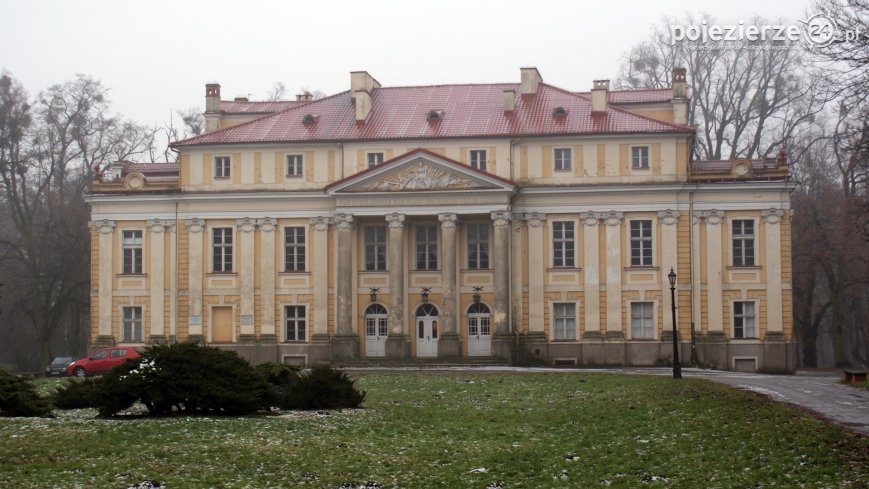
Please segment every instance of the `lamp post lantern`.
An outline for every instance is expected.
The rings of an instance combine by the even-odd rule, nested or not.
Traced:
[[[679,359],[677,322],[676,315],[675,288],[677,276],[672,267],[670,272],[667,276],[669,280],[671,293],[671,301],[673,334],[673,379],[682,379],[681,370],[681,365]]]

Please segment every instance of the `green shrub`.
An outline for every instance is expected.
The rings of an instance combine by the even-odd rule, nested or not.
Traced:
[[[32,416],[45,417],[50,415],[51,407],[47,399],[40,397],[31,381],[0,370],[0,415],[7,416],[17,416],[28,417]]]
[[[254,367],[257,373],[268,385],[268,389],[265,390],[262,400],[262,407],[266,409],[276,407],[284,410],[293,408],[293,394],[299,382],[300,376],[298,367],[270,362],[257,365]]]
[[[365,392],[361,392],[355,388],[354,382],[345,372],[326,366],[317,366],[306,374],[300,376],[296,387],[292,392],[288,404],[291,409],[328,409],[355,408],[360,406],[364,400]]]
[[[68,379],[66,383],[53,394],[53,403],[56,408],[61,409],[71,409],[94,408],[98,406],[99,397],[98,384],[102,381],[103,377],[93,377],[81,379]]]

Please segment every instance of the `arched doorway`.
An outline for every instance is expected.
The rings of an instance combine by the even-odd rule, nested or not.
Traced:
[[[437,347],[438,333],[438,310],[432,304],[421,304],[416,311],[416,342],[417,348],[416,353],[417,357],[436,357],[438,352]]]
[[[490,310],[486,305],[479,303],[474,303],[469,307],[467,317],[467,328],[468,356],[491,356],[491,338],[490,323],[491,315]]]
[[[365,310],[365,353],[367,357],[385,357],[385,346],[387,335],[387,312],[384,306],[377,304],[372,304]]]

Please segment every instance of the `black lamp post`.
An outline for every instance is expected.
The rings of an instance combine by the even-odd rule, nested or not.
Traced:
[[[681,370],[681,365],[679,360],[678,339],[678,335],[676,315],[675,290],[676,280],[677,276],[672,267],[670,273],[667,275],[669,280],[671,293],[671,301],[673,332],[673,379],[682,379]]]

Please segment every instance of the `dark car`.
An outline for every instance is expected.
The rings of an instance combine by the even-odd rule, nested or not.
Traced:
[[[77,360],[66,367],[67,376],[83,377],[105,373],[127,360],[140,357],[140,348],[129,346],[116,346],[98,350],[88,357],[83,359]]]
[[[45,377],[60,376],[62,377],[67,375],[67,366],[73,362],[73,357],[56,357],[45,369]]]

